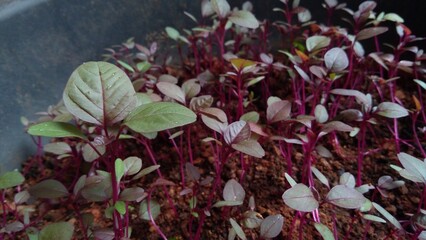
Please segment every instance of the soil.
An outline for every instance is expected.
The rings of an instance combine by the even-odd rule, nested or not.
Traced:
[[[202,239],[226,239],[230,226],[228,218],[241,216],[242,212],[248,210],[248,196],[255,196],[256,210],[264,217],[279,213],[284,216],[285,224],[281,234],[273,239],[322,239],[311,223],[301,224],[299,220],[292,222],[296,212],[284,204],[281,196],[289,186],[284,177],[287,167],[287,163],[280,154],[277,142],[262,138],[262,144],[267,154],[262,160],[251,157],[243,157],[248,167],[245,176],[241,182],[246,192],[246,201],[242,208],[214,208],[211,212],[211,216],[206,218],[203,229]],[[178,212],[177,217],[167,202],[162,187],[155,191],[153,198],[160,202],[162,209],[156,223],[170,239],[189,239],[188,229],[190,216],[188,204],[189,197],[178,194],[183,190],[180,184],[179,161],[178,154],[164,136],[164,141],[153,146],[156,156],[161,167],[161,171],[167,180],[174,182],[174,186],[167,186],[168,193],[172,199]],[[404,239],[403,235],[397,238],[391,235],[396,230],[389,224],[371,222],[362,219],[359,211],[341,209],[324,203],[320,208],[321,222],[332,228],[332,211],[336,215],[339,239]],[[389,136],[377,135],[367,140],[371,151],[365,158],[364,163],[363,183],[370,183],[376,186],[379,176],[388,175],[395,177],[399,175],[388,166],[397,163],[394,143]],[[327,140],[321,143],[333,151],[333,158],[324,158],[315,154],[315,165],[328,179],[332,186],[338,183],[339,175],[346,171],[356,175],[356,140],[339,135],[341,147],[336,148]],[[421,194],[419,187],[407,181],[405,186],[389,191],[387,198],[372,190],[364,196],[377,202],[398,219],[407,221],[401,223],[410,229],[410,214],[415,213]],[[73,162],[67,159],[58,160],[49,155],[31,157],[23,166],[28,185],[34,184],[40,180],[53,177],[68,185],[73,179],[73,172],[78,170]],[[76,228],[75,239],[81,239],[81,230],[78,225],[71,203],[67,206],[53,202],[36,202],[36,216],[44,220],[44,223],[63,221],[75,222]],[[202,178],[209,176],[214,177],[213,158],[209,143],[200,143],[193,147],[194,155],[194,165],[199,168]],[[132,211],[132,239],[160,239],[151,223],[137,218],[138,207]],[[106,221],[103,215],[104,205],[83,203],[80,208],[94,216],[95,221],[94,228],[107,228],[112,226],[111,221]],[[230,178],[239,179],[242,173],[238,155],[227,160],[222,177],[222,185]],[[293,172],[297,179],[303,156],[302,150],[296,147],[293,153],[294,161]],[[145,167],[151,164],[144,149],[132,149],[135,143],[128,141],[128,149],[142,158]],[[150,174],[136,185],[146,188],[157,179],[156,174]],[[197,203],[202,205],[211,190],[211,184],[201,188],[202,192]],[[316,180],[316,188],[323,197],[327,191],[326,187]],[[196,131],[198,140],[208,135],[201,127]],[[245,231],[249,239],[259,239],[256,231]],[[221,200],[222,191],[218,191],[216,199]],[[294,223],[293,232],[289,230]],[[309,216],[306,221],[310,222]]]

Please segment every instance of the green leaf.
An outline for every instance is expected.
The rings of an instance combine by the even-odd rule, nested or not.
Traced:
[[[71,240],[73,235],[74,230],[74,226],[71,223],[67,222],[59,222],[57,223],[53,223],[48,225],[41,230],[39,234],[39,240]]]
[[[57,198],[64,197],[68,195],[68,191],[64,185],[60,182],[56,180],[52,179],[48,179],[40,182],[33,186],[29,188],[29,192],[32,196],[40,198],[45,198],[52,199]]]
[[[112,64],[105,62],[88,62],[79,66],[71,75],[65,88],[63,95],[63,100],[66,107],[70,113],[84,121],[102,126],[110,126],[124,119],[136,105],[135,91],[131,81],[124,71]]]
[[[335,239],[333,234],[329,228],[325,225],[320,223],[314,223],[314,226],[316,230],[320,233],[324,240],[333,240]]]
[[[168,129],[185,125],[196,121],[196,116],[194,112],[187,108],[179,104],[170,102],[153,102],[141,106],[135,109],[125,120],[125,125],[126,125],[133,130],[140,133],[146,133],[162,131]]]
[[[153,200],[150,200],[148,205],[147,203],[147,200],[145,200],[141,202],[139,212],[139,216],[141,219],[149,221],[150,219],[149,213],[150,212],[152,216],[153,220],[154,219],[160,214],[160,206],[157,201]],[[149,210],[149,212],[148,213],[148,208]]]
[[[255,16],[250,12],[248,11],[242,10],[238,10],[240,11],[234,11],[228,18],[231,22],[237,25],[248,28],[255,29],[259,27],[259,23]]]
[[[119,212],[122,216],[123,215],[126,213],[126,206],[125,202],[121,201],[117,201],[114,205],[115,211],[116,209],[118,213]]]
[[[121,179],[124,175],[125,171],[125,167],[123,161],[119,158],[117,158],[115,162],[115,174],[117,183],[119,183]]]
[[[75,126],[69,123],[61,122],[47,121],[49,122],[44,122],[33,125],[28,128],[28,132],[30,135],[48,137],[77,137],[82,139],[86,139],[86,138],[82,132]]]
[[[17,171],[9,171],[11,172],[7,172],[0,176],[0,189],[5,189],[17,186],[23,183],[25,180],[24,176],[19,172]]]
[[[142,61],[144,62],[140,62],[136,64],[136,68],[137,68],[139,72],[143,73],[147,71],[151,68],[152,65],[147,61]]]
[[[27,235],[29,240],[39,240],[39,232],[37,228],[33,227],[30,227],[25,230],[25,231]]]

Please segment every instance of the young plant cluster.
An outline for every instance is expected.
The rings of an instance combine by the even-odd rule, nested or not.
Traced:
[[[280,15],[278,21],[258,20],[252,12],[253,5],[249,2],[232,9],[227,0],[202,0],[200,19],[185,11],[194,24],[193,28],[181,30],[166,26],[164,35],[177,50],[177,61],[157,53],[157,41],[147,47],[130,40],[106,50],[105,61],[84,63],[71,74],[59,104],[50,108],[35,122],[23,121],[38,147],[38,152],[22,171],[7,172],[0,176],[1,218],[1,239],[24,237],[31,239],[165,239],[304,239],[321,237],[325,239],[426,239],[426,159],[425,68],[422,64],[426,57],[422,49],[414,44],[424,39],[415,36],[396,13],[375,12],[375,1],[364,1],[354,11],[336,0],[325,0],[323,6],[327,12],[326,24],[313,21],[309,10],[301,5],[299,0],[280,0],[281,8],[272,9]],[[266,161],[278,169],[265,185],[272,188],[254,189],[256,172]],[[392,200],[404,190],[409,198],[419,198],[416,206],[392,212]],[[59,221],[44,224],[48,216],[60,208],[65,214]],[[397,42],[383,43],[381,35],[387,32],[396,36]],[[273,32],[281,35],[282,44],[277,46],[270,44]],[[385,166],[376,159],[379,155],[393,161]],[[343,167],[338,174],[330,170],[337,161]],[[332,24],[337,15],[342,17],[344,27]],[[43,144],[43,137],[52,137],[51,143]],[[261,192],[270,190],[267,200]],[[381,235],[374,235],[374,229],[381,229]],[[370,167],[384,172],[366,169],[366,161]],[[185,224],[175,227],[176,220]]]

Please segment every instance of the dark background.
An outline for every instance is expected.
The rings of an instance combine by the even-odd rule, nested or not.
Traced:
[[[60,100],[63,88],[72,70],[85,61],[100,60],[105,48],[123,42],[130,37],[135,37],[137,42],[147,45],[146,37],[153,33],[161,33],[166,25],[178,28],[194,26],[182,11],[187,11],[200,18],[199,1],[193,0],[48,0],[0,0],[0,172],[16,168],[35,150],[35,146],[25,133],[19,119],[22,115],[35,120],[34,113],[46,110],[48,106],[56,103]],[[377,11],[394,12],[400,14],[416,35],[426,37],[426,8],[423,0],[379,0]],[[280,14],[270,11],[274,7],[282,7],[280,0],[254,0],[254,12],[259,20],[268,17],[280,18]],[[321,0],[302,0],[301,5],[309,8],[316,21],[321,19],[326,11],[320,6]],[[242,1],[228,0],[232,6],[241,6]],[[362,1],[348,1],[353,9]]]

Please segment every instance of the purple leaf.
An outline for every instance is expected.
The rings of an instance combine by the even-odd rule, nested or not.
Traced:
[[[177,101],[183,104],[185,104],[185,94],[181,89],[181,88],[176,85],[172,83],[166,82],[158,82],[156,85],[156,86],[160,92],[164,94],[164,95]]]
[[[200,84],[198,84],[196,79],[191,79],[193,80],[188,80],[183,83],[182,86],[182,91],[183,91],[186,98],[190,99],[194,97],[200,93],[201,88]]]
[[[399,118],[404,117],[409,115],[407,109],[396,103],[388,102],[382,102],[377,106],[377,110],[375,112],[376,114],[389,118]]]
[[[244,201],[245,195],[245,191],[241,185],[235,180],[234,179],[230,179],[225,185],[224,189],[223,190],[223,197],[225,201],[237,201],[241,202]]]
[[[404,170],[410,175],[411,175],[415,178],[408,178],[413,181],[418,180],[414,182],[419,182],[426,183],[426,163],[406,153],[402,152],[397,155],[399,160],[404,168],[404,169],[400,171],[400,175],[402,171]]]
[[[281,121],[290,118],[291,108],[291,104],[289,101],[285,100],[281,100],[279,101],[271,103],[273,104],[268,104],[267,111],[267,121],[271,123]]]
[[[383,189],[390,190],[397,188],[404,185],[405,184],[404,181],[394,181],[392,177],[387,175],[379,178],[378,183],[378,187]]]
[[[342,122],[338,121],[332,121],[325,124],[324,125],[321,131],[321,133],[325,133],[325,134],[329,133],[333,131],[349,132],[353,131],[353,128],[350,126]]]
[[[310,77],[306,74],[306,72],[296,65],[294,65],[295,70],[298,72],[298,73],[305,81],[310,82],[311,82],[311,81]]]
[[[223,135],[224,135],[224,139],[226,143],[230,145],[235,143],[236,144],[237,144],[242,141],[249,139],[249,138],[251,134],[250,128],[247,122],[241,120],[232,123],[226,128]]]
[[[313,211],[318,208],[319,204],[317,200],[315,198],[311,190],[306,185],[302,184],[299,183],[284,192],[282,196],[284,203],[287,205],[291,208],[298,211],[305,212],[309,212]]]
[[[188,162],[185,165],[186,173],[189,179],[192,180],[198,181],[200,178],[200,174],[198,168],[196,167],[192,164]]]
[[[42,181],[33,186],[29,188],[29,192],[32,196],[40,198],[45,198],[52,199],[57,198],[64,197],[69,195],[68,191],[64,185],[60,182],[56,180],[52,179],[48,179],[43,181]]]
[[[356,184],[355,182],[355,178],[351,173],[347,172],[346,172],[341,175],[339,180],[339,184],[344,185],[351,188],[354,188]]]
[[[70,113],[84,121],[102,126],[110,126],[122,120],[133,110],[136,105],[135,91],[131,81],[124,71],[112,64],[105,62],[88,62],[79,66],[71,75],[65,88],[63,95],[63,100],[66,107]]]
[[[190,104],[190,109],[192,109],[194,111],[198,111],[201,109],[212,107],[211,106],[214,100],[212,96],[208,95],[201,95],[203,96],[194,97],[191,99]]]
[[[388,31],[388,28],[386,27],[371,27],[363,29],[361,31],[360,30],[356,36],[356,40],[362,40],[374,37],[375,36],[379,35]]]
[[[335,72],[338,72],[342,71],[347,68],[349,64],[349,60],[344,50],[340,48],[336,47],[327,51],[324,57],[325,64],[328,69]]]
[[[363,105],[367,105],[369,102],[366,95],[357,90],[341,89],[334,89],[330,91],[330,93],[339,95],[348,96],[352,96],[356,98],[357,102],[361,103]]]
[[[120,193],[119,200],[124,201],[135,201],[139,202],[143,200],[147,195],[142,188],[138,187],[134,187],[132,188],[126,188]]]
[[[273,215],[269,216],[262,221],[260,228],[260,236],[263,238],[273,238],[277,236],[281,233],[283,226],[284,221],[284,217],[280,214],[276,214],[278,215]]]
[[[167,74],[164,74],[160,76],[159,75],[158,82],[166,82],[174,84],[177,84],[178,83],[178,79],[175,77],[171,75]]]
[[[359,192],[353,188],[349,187],[345,185],[337,185],[331,189],[326,198],[328,202],[332,203],[332,204],[343,208],[350,209],[355,209],[359,208],[363,205],[366,200],[366,198]]]
[[[255,140],[251,139],[247,139],[247,140],[242,141],[231,145],[232,148],[236,150],[251,156],[258,158],[262,158],[265,154],[265,152],[261,145]]]

